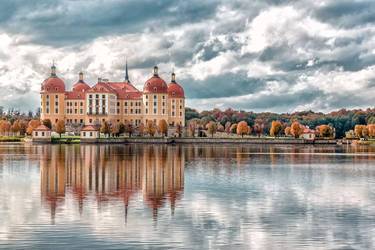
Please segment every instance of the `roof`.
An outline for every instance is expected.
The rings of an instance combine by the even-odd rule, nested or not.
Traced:
[[[90,89],[90,86],[86,84],[83,80],[80,80],[72,86],[72,91],[76,91],[81,92],[86,91]]]
[[[87,125],[89,126],[85,126],[81,131],[98,131],[100,130],[95,127],[91,125]]]
[[[54,76],[51,76],[44,80],[41,87],[41,91],[49,92],[54,93],[64,93],[65,91],[65,85],[63,81],[59,78]]]
[[[315,134],[315,131],[310,129],[311,128],[304,128],[303,133],[304,134]]]
[[[52,130],[50,129],[44,125],[42,125],[44,124],[40,125],[33,130],[35,131],[48,131]]]
[[[92,87],[92,88],[87,91],[88,92],[92,92],[109,93],[115,93],[115,90],[108,85],[110,84],[103,82],[98,82],[97,84]]]
[[[165,81],[161,78],[157,76],[154,76],[145,82],[143,90],[144,93],[168,93],[168,87]]]
[[[185,98],[184,94],[184,90],[183,89],[179,84],[175,82],[172,82],[168,84],[168,94],[169,98]]]

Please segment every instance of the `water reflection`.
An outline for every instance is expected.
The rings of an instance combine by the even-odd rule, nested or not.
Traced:
[[[184,189],[184,156],[180,147],[152,146],[117,147],[107,145],[101,146],[87,145],[79,147],[59,147],[58,149],[43,145],[40,150],[43,157],[40,161],[41,175],[41,195],[43,203],[50,208],[52,221],[55,217],[57,207],[63,203],[70,192],[73,196],[81,213],[83,212],[85,200],[89,196],[94,194],[99,208],[105,202],[123,202],[125,209],[125,220],[127,219],[128,209],[131,198],[141,192],[145,203],[153,210],[153,218],[157,219],[158,208],[162,207],[168,199],[172,215],[174,211],[176,202],[180,199]]]

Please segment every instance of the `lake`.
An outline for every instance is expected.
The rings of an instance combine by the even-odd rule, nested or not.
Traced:
[[[124,249],[128,248],[169,249],[181,248],[195,249],[375,249],[375,147],[329,146],[223,145],[56,145],[0,144],[0,248],[32,249]]]

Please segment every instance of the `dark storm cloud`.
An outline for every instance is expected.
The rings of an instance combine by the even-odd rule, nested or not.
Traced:
[[[178,26],[184,23],[192,23],[201,21],[212,17],[216,11],[217,2],[209,0],[210,1],[174,1],[170,0],[158,1],[152,0],[138,1],[134,0],[128,1],[101,1],[97,0],[89,1],[61,1],[15,1],[12,3],[5,4],[1,11],[1,17],[2,27],[9,32],[16,33],[21,32],[33,36],[33,41],[38,43],[59,46],[70,45],[78,43],[84,43],[98,37],[106,35],[117,35],[129,33],[139,32],[145,29],[157,32],[165,31],[168,27]]]
[[[342,26],[348,28],[370,24],[374,24],[375,20],[375,1],[346,1],[333,1],[329,2],[324,6],[315,10],[314,15],[320,20],[324,22],[328,22],[334,25]]]
[[[186,98],[195,98],[200,99],[213,98],[228,97],[239,96],[247,94],[254,93],[260,90],[264,89],[266,80],[254,78],[247,77],[246,72],[239,72],[235,73],[228,73],[221,75],[208,77],[203,81],[199,81],[192,79],[183,79],[183,85],[185,92]]]

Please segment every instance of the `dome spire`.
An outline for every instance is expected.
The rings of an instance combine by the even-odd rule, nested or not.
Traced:
[[[79,82],[83,82],[83,73],[81,70],[79,73]]]
[[[126,62],[125,77],[125,82],[128,83],[129,82],[128,69],[128,64],[127,59],[126,57]]]
[[[55,62],[53,59],[53,63],[51,67],[51,77],[57,77],[56,74],[56,69]]]
[[[153,76],[155,77],[159,77],[158,74],[158,67],[156,66],[154,66],[154,71]]]
[[[174,69],[172,69],[171,80],[172,84],[173,83],[177,82],[175,80],[175,76]]]

